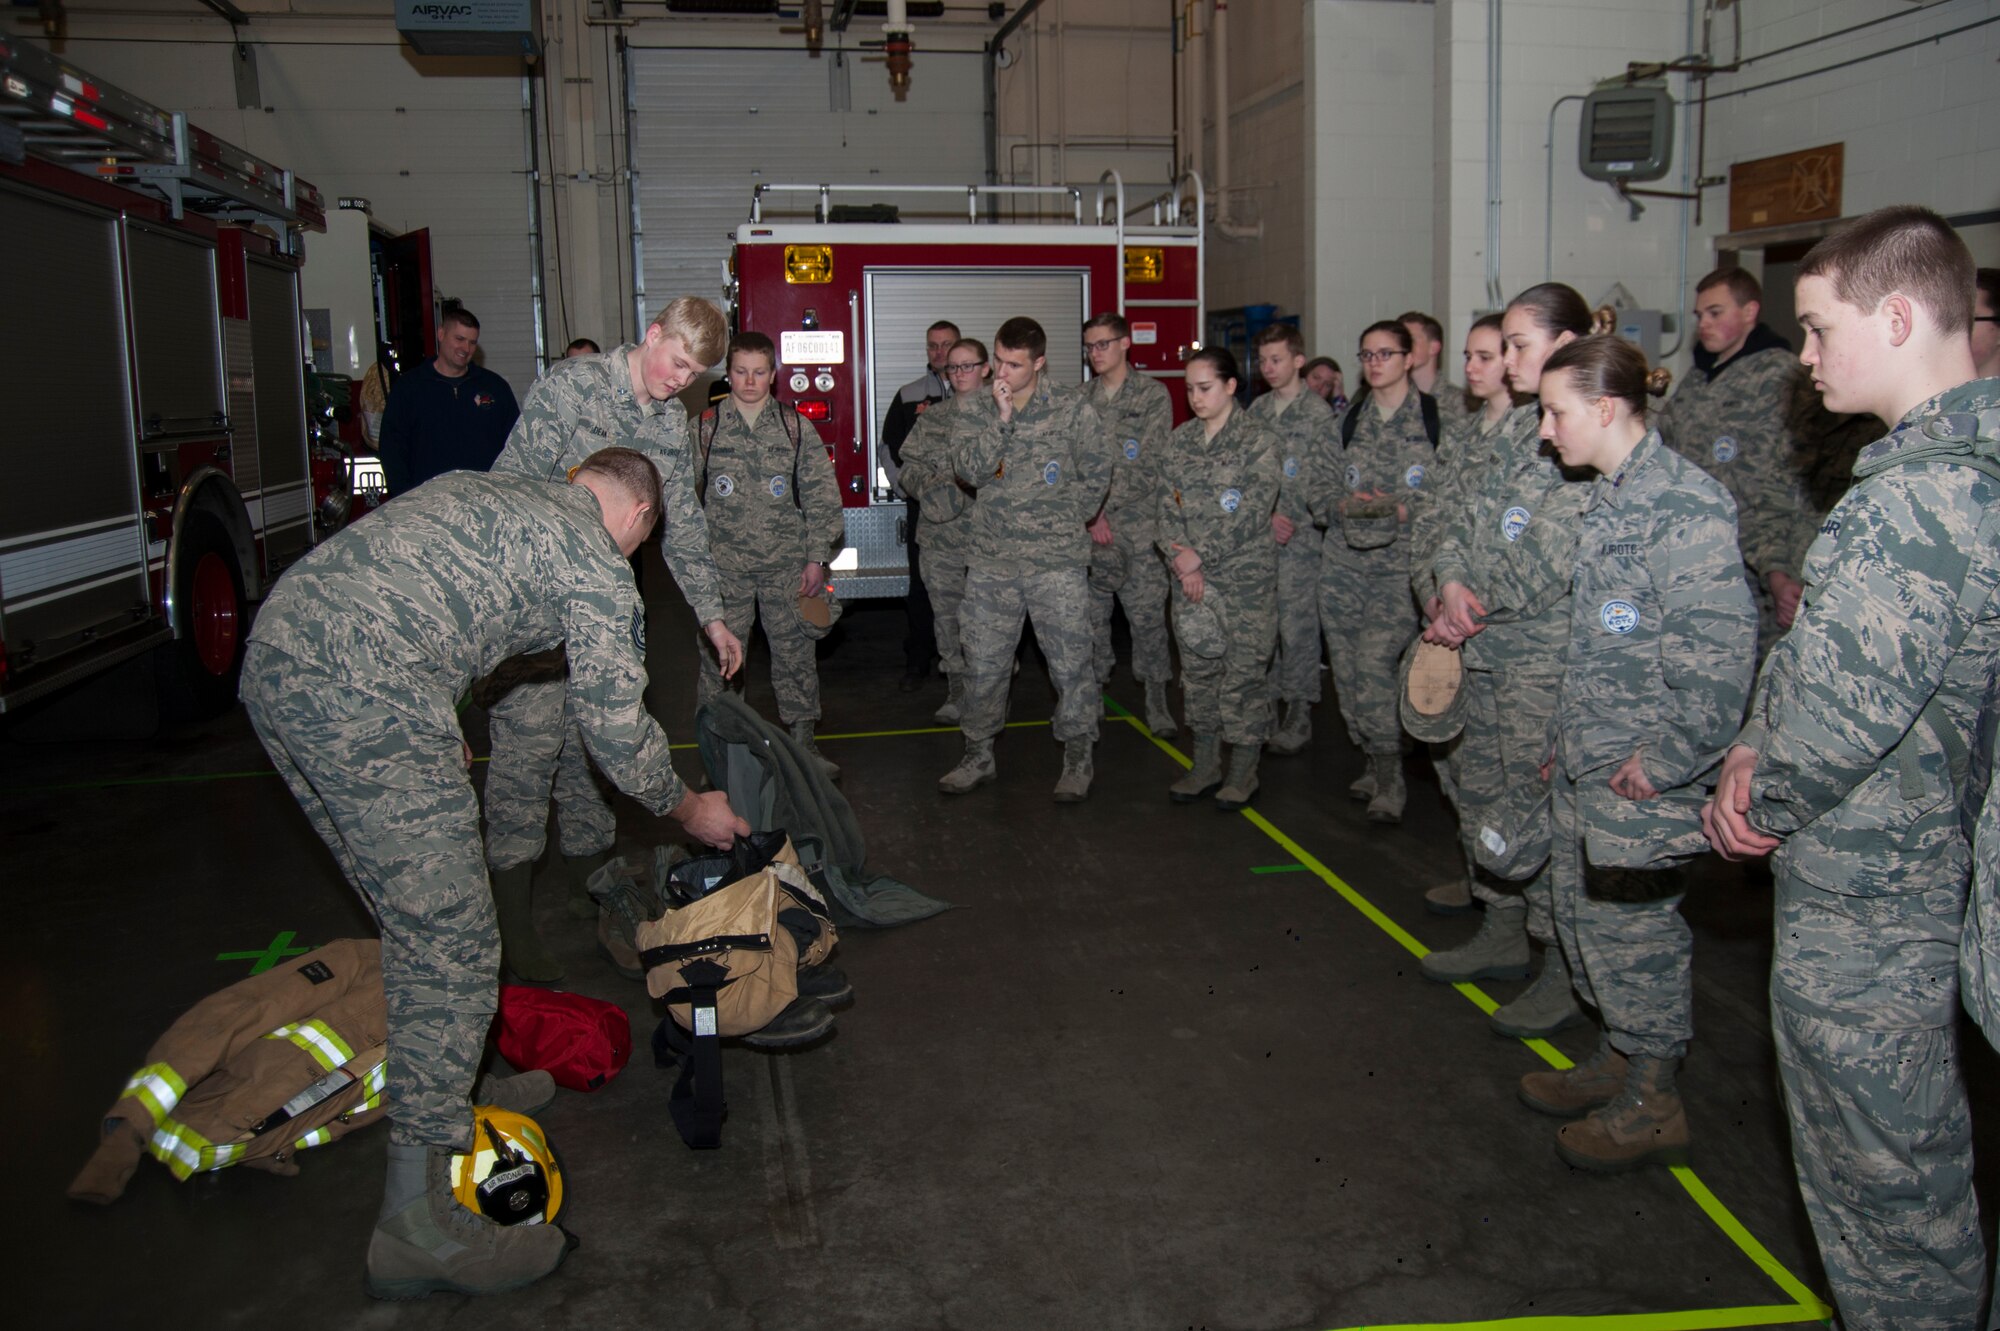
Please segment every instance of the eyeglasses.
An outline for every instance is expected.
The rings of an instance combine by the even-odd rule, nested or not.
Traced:
[[[1981,322],[1996,323],[2000,323],[2000,313],[1995,315],[1973,316],[1972,322],[1977,323]]]
[[[1117,344],[1121,339],[1115,338],[1083,343],[1085,351],[1092,353],[1102,352]]]
[[[1398,350],[1386,350],[1378,351],[1362,350],[1357,353],[1357,359],[1364,363],[1384,362],[1396,357],[1409,355],[1409,352]]]
[[[973,373],[982,368],[987,362],[983,361],[960,364],[949,364],[944,367],[947,374],[959,375]]]

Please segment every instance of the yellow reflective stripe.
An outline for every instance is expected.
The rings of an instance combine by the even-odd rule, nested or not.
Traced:
[[[372,1097],[378,1097],[385,1088],[386,1084],[386,1060],[378,1063],[369,1071],[364,1079],[365,1088],[370,1091]]]
[[[166,1063],[156,1063],[140,1069],[128,1081],[124,1095],[139,1100],[157,1128],[172,1111],[187,1089],[184,1080]]]
[[[184,1124],[168,1120],[157,1129],[151,1140],[151,1152],[166,1165],[177,1179],[184,1181],[193,1174],[208,1167],[205,1155],[212,1144]]]
[[[206,1169],[220,1169],[236,1162],[247,1151],[244,1143],[226,1143],[213,1146],[202,1152]]]
[[[295,1149],[307,1149],[330,1142],[333,1138],[329,1130],[324,1127],[320,1127],[298,1139],[294,1144]]]
[[[314,1020],[282,1026],[269,1033],[265,1038],[287,1039],[313,1056],[322,1067],[330,1071],[340,1067],[355,1056],[353,1051],[324,1021]]]

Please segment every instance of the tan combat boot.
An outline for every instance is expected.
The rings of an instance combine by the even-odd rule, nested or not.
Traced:
[[[1264,745],[1267,751],[1280,756],[1295,756],[1309,744],[1311,736],[1311,704],[1302,698],[1284,701],[1284,723]]]
[[[950,795],[962,795],[997,778],[997,766],[993,753],[993,739],[979,740],[968,739],[964,755],[958,764],[938,782],[939,792]]]
[[[1194,739],[1193,767],[1181,778],[1169,787],[1170,798],[1177,803],[1192,803],[1213,792],[1222,784],[1223,776],[1220,752],[1220,741],[1218,737],[1197,735]]]
[[[1571,1166],[1596,1172],[1621,1172],[1652,1163],[1686,1164],[1690,1133],[1682,1101],[1674,1081],[1679,1060],[1640,1056],[1631,1058],[1624,1085],[1615,1098],[1580,1121],[1567,1124],[1557,1133],[1557,1152]]]
[[[1174,738],[1178,733],[1178,727],[1168,702],[1165,681],[1146,681],[1144,685],[1145,694],[1144,717],[1146,726],[1156,737],[1164,739]]]
[[[589,878],[606,864],[611,857],[612,848],[607,849],[581,856],[564,855],[563,860],[568,880],[567,912],[572,918],[580,920],[594,919],[598,912],[598,904],[588,891]]]
[[[1400,823],[1406,801],[1406,789],[1400,756],[1392,754],[1378,755],[1373,760],[1376,777],[1374,793],[1367,804],[1366,816],[1369,821],[1386,824]]]
[[[1486,979],[1526,979],[1530,972],[1531,954],[1527,934],[1525,905],[1502,907],[1489,904],[1484,911],[1479,930],[1471,940],[1455,949],[1431,952],[1420,961],[1420,971],[1427,979],[1442,983],[1463,983]]]
[[[1053,791],[1053,799],[1057,802],[1071,803],[1080,802],[1087,798],[1093,777],[1092,740],[1067,740],[1063,770]]]
[[[453,1196],[449,1175],[452,1152],[446,1148],[390,1144],[387,1206],[409,1197],[377,1222],[366,1256],[365,1289],[376,1298],[405,1301],[441,1291],[475,1295],[501,1293],[523,1288],[556,1270],[575,1243],[559,1226],[549,1224],[497,1225],[463,1206]]]
[[[553,1103],[556,1096],[556,1084],[551,1074],[545,1070],[535,1069],[508,1076],[490,1075],[480,1078],[475,1086],[472,1102],[477,1105],[491,1106],[531,1116]]]
[[[957,725],[961,719],[961,705],[963,688],[962,673],[952,673],[947,676],[947,699],[934,714],[934,721],[939,725]]]
[[[1545,1038],[1584,1021],[1586,1017],[1575,996],[1571,975],[1559,945],[1544,946],[1542,969],[1532,985],[1512,1001],[1495,1010],[1489,1017],[1490,1027],[1501,1036],[1520,1039]]]
[[[1366,802],[1372,800],[1376,793],[1378,776],[1378,759],[1376,755],[1366,754],[1364,771],[1348,788],[1349,797],[1358,802]]]
[[[788,723],[791,737],[818,763],[829,781],[838,783],[841,779],[841,769],[821,754],[817,747],[814,732],[814,721],[809,718],[801,718]]]
[[[1470,914],[1476,907],[1468,876],[1464,879],[1456,879],[1429,889],[1425,895],[1425,908],[1428,913],[1449,917]]]
[[[1565,1070],[1545,1069],[1527,1074],[1520,1079],[1518,1096],[1527,1107],[1552,1116],[1574,1119],[1611,1102],[1624,1087],[1628,1069],[1627,1058],[1604,1039],[1590,1058]]]
[[[1237,744],[1232,746],[1227,779],[1214,797],[1218,808],[1225,811],[1234,811],[1242,808],[1251,801],[1259,787],[1257,772],[1262,746],[1255,744]]]

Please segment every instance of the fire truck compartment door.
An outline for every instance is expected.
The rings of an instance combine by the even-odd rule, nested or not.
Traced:
[[[214,247],[136,225],[127,225],[133,348],[138,374],[138,418],[141,440],[216,436],[225,410]]]

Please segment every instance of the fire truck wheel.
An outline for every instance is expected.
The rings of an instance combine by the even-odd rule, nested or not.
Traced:
[[[219,521],[206,513],[193,513],[176,539],[180,546],[174,591],[174,605],[188,607],[188,635],[163,647],[160,677],[162,710],[175,720],[198,720],[218,715],[234,704],[249,623],[242,576],[234,544]]]

